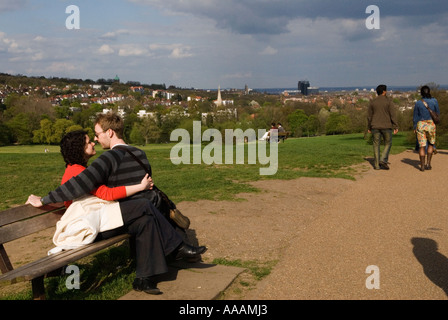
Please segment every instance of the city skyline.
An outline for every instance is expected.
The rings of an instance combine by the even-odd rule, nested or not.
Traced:
[[[4,0],[0,5],[0,72],[33,76],[60,77],[88,79],[113,78],[118,74],[122,82],[137,81],[148,84],[159,83],[181,87],[208,88],[243,88],[246,84],[251,88],[294,88],[299,80],[308,80],[313,86],[322,87],[362,86],[371,87],[382,82],[392,86],[417,86],[430,82],[447,85],[448,62],[444,54],[448,48],[448,7],[441,1],[411,1],[377,2],[377,28],[368,28],[367,23],[375,12],[366,9],[372,4],[367,1],[320,1],[280,0],[276,1],[230,0],[225,2],[214,0],[134,0],[94,1]],[[73,5],[79,9],[79,28],[70,29],[68,24],[76,21],[74,11],[66,10]]]

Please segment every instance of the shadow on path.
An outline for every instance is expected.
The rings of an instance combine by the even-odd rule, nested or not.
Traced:
[[[443,290],[448,297],[448,258],[442,254],[438,252],[438,247],[437,242],[431,239],[415,237],[410,240],[414,247],[413,252],[417,260],[419,261],[423,268],[424,273],[432,282]]]
[[[418,154],[417,153],[417,157],[416,159],[412,159],[406,158],[402,159],[402,162],[411,166],[415,167],[416,169],[420,169],[420,162],[418,158]]]

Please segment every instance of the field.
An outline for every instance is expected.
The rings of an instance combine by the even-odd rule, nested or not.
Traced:
[[[246,183],[263,179],[293,179],[301,177],[333,177],[354,179],[356,174],[352,166],[365,161],[373,155],[372,147],[361,133],[348,135],[325,136],[309,138],[289,139],[284,143],[278,143],[278,169],[275,175],[260,175],[260,169],[270,166],[259,164],[249,164],[246,159],[243,164],[184,164],[174,165],[170,159],[170,151],[176,144],[147,145],[141,148],[145,151],[152,166],[153,178],[157,186],[164,191],[176,202],[206,199],[211,200],[231,200],[236,193],[257,191]],[[35,146],[9,146],[0,148],[0,174],[2,182],[0,186],[0,210],[24,203],[30,193],[43,196],[59,185],[64,169],[64,163],[57,146],[33,145]],[[394,138],[391,153],[399,153],[412,147],[406,140],[406,133],[399,133]],[[97,156],[102,153],[101,147],[97,146]],[[50,152],[43,152],[46,147]]]
[[[278,144],[278,169],[277,174],[260,176],[259,169],[268,165],[252,164],[211,164],[189,164],[173,165],[170,159],[170,153],[175,144],[151,145],[143,147],[151,163],[155,182],[163,190],[177,203],[184,201],[209,200],[227,200],[234,201],[236,195],[242,193],[256,193],[261,191],[248,182],[260,180],[266,181],[266,189],[269,189],[269,181],[275,179],[281,181],[303,177],[313,177],[355,179],[361,166],[356,164],[371,162],[373,153],[372,147],[361,134],[293,139],[289,139],[284,143]],[[36,146],[13,146],[0,148],[1,169],[0,202],[1,210],[24,203],[30,193],[43,195],[59,185],[64,165],[58,146]],[[135,274],[132,262],[126,259],[129,255],[126,246],[119,246],[78,262],[85,281],[82,286],[88,289],[71,291],[64,288],[64,277],[45,279],[48,290],[47,299],[80,299],[113,300],[128,292]],[[31,295],[28,285],[21,285],[6,287],[0,292],[0,299],[30,299]],[[413,148],[406,141],[406,132],[394,136],[392,154]],[[255,264],[252,273],[261,268],[265,268],[265,261],[255,261],[249,260],[238,266],[245,267],[245,263]],[[221,264],[230,263],[219,256],[211,262]],[[43,239],[32,239],[30,247],[39,245]],[[263,274],[269,274],[271,266]],[[47,234],[45,239],[50,238],[52,234]],[[27,262],[21,259],[18,264]],[[43,152],[46,147],[50,152]],[[97,147],[99,155],[101,147]],[[21,256],[17,251],[15,255]]]

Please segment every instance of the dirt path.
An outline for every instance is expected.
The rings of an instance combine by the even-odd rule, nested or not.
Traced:
[[[278,261],[271,274],[255,286],[236,294],[229,290],[227,298],[260,299],[448,299],[448,198],[445,194],[448,178],[448,152],[442,151],[433,157],[433,170],[421,172],[417,169],[418,155],[409,151],[390,157],[391,170],[374,171],[367,161],[362,167],[364,172],[356,181],[305,178],[289,181],[274,181],[253,183],[264,191],[257,195],[241,195],[246,201],[236,202],[218,202],[202,201],[195,203],[181,203],[183,210],[192,219],[198,238],[210,248],[204,258],[226,257],[230,260]],[[380,289],[368,289],[365,282],[378,284]],[[377,266],[376,273],[365,273],[368,266]],[[378,275],[373,283],[371,278]]]
[[[433,157],[433,170],[421,172],[417,169],[418,154],[408,151],[390,157],[391,170],[374,171],[368,161],[359,166],[361,174],[356,181],[337,179],[304,178],[288,181],[262,181],[252,183],[261,190],[259,194],[243,194],[238,196],[242,201],[216,201],[181,202],[178,207],[192,220],[191,228],[201,244],[207,245],[209,249],[203,257],[205,262],[211,262],[215,258],[225,258],[229,260],[255,261],[257,265],[275,264],[270,275],[259,282],[244,273],[226,293],[224,299],[448,299],[448,198],[445,194],[448,178],[448,151],[441,151]],[[25,261],[33,259],[34,255],[41,256],[51,247],[51,230],[37,237],[8,244],[13,261]],[[366,280],[371,274],[366,272],[366,268],[373,265],[377,267],[379,289],[366,289]]]

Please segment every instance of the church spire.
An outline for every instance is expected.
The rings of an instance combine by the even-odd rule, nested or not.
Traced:
[[[216,103],[217,106],[221,106],[222,105],[222,101],[220,87],[219,85],[218,90],[218,95]]]

